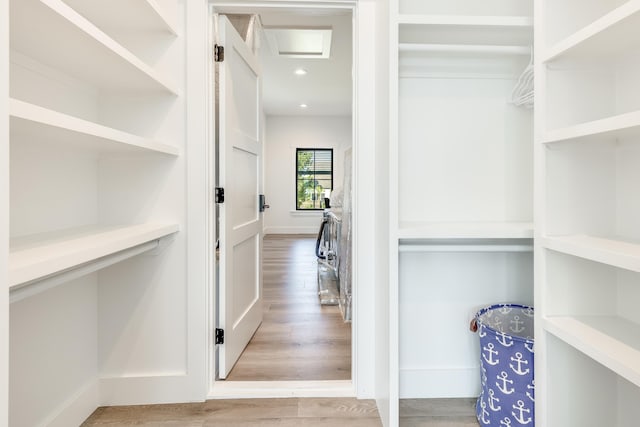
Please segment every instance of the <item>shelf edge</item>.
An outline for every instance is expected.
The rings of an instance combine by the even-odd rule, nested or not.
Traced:
[[[398,16],[398,25],[430,25],[453,26],[499,27],[512,27],[533,28],[533,18],[525,16],[492,16],[470,15],[436,15],[422,14],[418,15],[402,14]]]
[[[20,287],[26,284],[75,268],[147,242],[168,236],[179,231],[179,224],[137,224],[139,225],[102,229],[96,229],[93,233],[76,236],[71,235],[68,239],[53,243],[44,243],[39,246],[11,251],[9,255],[9,290]],[[56,252],[55,257],[48,256],[52,252]],[[47,256],[37,253],[44,251]],[[35,255],[27,253],[35,251]],[[96,243],[96,238],[100,239]]]
[[[173,95],[180,96],[180,91],[174,83],[170,83],[163,77],[158,75],[156,71],[97,27],[90,21],[81,15],[61,0],[37,0],[54,12],[97,43],[101,45],[111,53],[117,56],[124,62],[131,66],[168,92]]]
[[[141,254],[158,248],[160,244],[160,239],[156,239],[115,253],[57,273],[20,284],[10,288],[10,303],[16,302],[45,291],[52,288],[92,273],[117,263]]]
[[[584,235],[573,235],[571,236],[554,237],[546,236],[541,238],[542,246],[547,249],[568,255],[574,256],[628,270],[636,272],[640,272],[640,245],[626,242],[607,239]],[[606,247],[607,242],[612,246],[623,246],[618,249],[610,247]]]
[[[531,55],[531,48],[527,46],[484,45],[450,44],[407,43],[399,43],[398,48],[399,52],[429,52],[452,53],[467,53],[490,54],[515,55]]]
[[[164,154],[177,156],[181,152],[177,147],[166,144],[153,141],[145,138],[62,113],[29,103],[12,98],[9,98],[9,105],[10,116],[16,118],[37,123],[41,125],[53,127],[76,133],[107,140],[116,143]]]
[[[398,239],[405,240],[442,239],[520,239],[533,238],[533,223],[526,222],[516,223],[428,223],[412,225],[408,222],[398,228]]]
[[[556,60],[565,55],[588,40],[593,38],[611,28],[625,19],[640,11],[640,3],[631,1],[615,9],[555,44],[546,51],[542,59],[542,63],[547,63]]]
[[[179,35],[175,25],[168,17],[167,13],[164,9],[159,6],[156,0],[143,0],[152,9],[154,14],[161,20],[166,27],[169,33],[176,36]]]
[[[604,135],[608,133],[615,133],[619,131],[624,131],[637,126],[640,133],[640,111],[635,111],[610,117],[550,131],[546,133],[541,142],[547,144],[572,140],[593,136]]]
[[[640,387],[640,355],[640,351],[612,337],[589,326],[570,316],[556,316],[543,318],[544,329],[572,347]],[[629,359],[639,363],[636,367],[627,362]],[[598,341],[601,343],[597,345],[591,341]]]

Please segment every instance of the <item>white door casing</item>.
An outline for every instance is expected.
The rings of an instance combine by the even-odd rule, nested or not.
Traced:
[[[220,246],[219,327],[224,330],[224,343],[220,345],[218,362],[219,378],[225,379],[262,321],[261,251],[263,223],[258,204],[261,179],[262,145],[260,139],[260,102],[261,82],[258,61],[253,53],[225,16],[220,16],[218,26],[218,44],[224,47],[224,60],[218,63],[219,109],[219,186],[225,190],[225,200],[220,205]]]

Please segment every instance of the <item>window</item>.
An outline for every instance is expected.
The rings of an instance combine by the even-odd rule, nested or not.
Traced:
[[[328,198],[333,187],[333,149],[304,149],[298,148],[296,151],[296,210],[319,210],[325,208],[324,197]]]

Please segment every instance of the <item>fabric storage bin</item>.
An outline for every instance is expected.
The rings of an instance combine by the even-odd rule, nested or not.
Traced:
[[[481,426],[509,427],[526,425],[535,426],[534,408],[535,404],[534,387],[534,311],[532,307],[516,304],[495,304],[477,311],[474,321],[480,339],[481,393],[476,404],[476,415]]]

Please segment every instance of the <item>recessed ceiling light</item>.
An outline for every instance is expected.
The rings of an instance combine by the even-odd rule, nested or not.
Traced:
[[[303,109],[308,107],[308,105],[304,103],[302,103],[298,106],[301,108],[303,108]]]
[[[300,68],[299,68],[294,71],[294,73],[297,75],[302,76],[307,74],[307,70]]]

